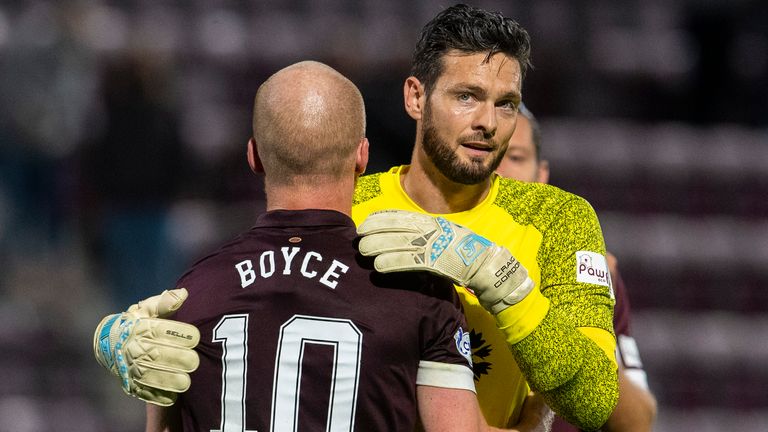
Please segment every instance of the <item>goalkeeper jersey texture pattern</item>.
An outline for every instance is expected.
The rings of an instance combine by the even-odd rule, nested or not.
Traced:
[[[190,295],[173,318],[199,327],[201,338],[198,346],[200,365],[191,375],[192,386],[179,396],[177,404],[185,431],[353,430],[364,431],[413,431],[417,417],[416,384],[474,390],[466,326],[451,283],[432,275],[412,273],[385,275],[374,272],[372,260],[359,256],[353,242],[357,236],[351,218],[331,210],[277,211],[260,215],[255,227],[194,265],[177,284],[188,289]]]
[[[549,345],[563,340],[561,334],[548,338],[548,332],[555,332],[562,328],[599,328],[611,341],[613,300],[608,276],[601,279],[596,271],[587,270],[588,261],[605,255],[602,233],[593,210],[584,199],[549,185],[520,182],[495,176],[488,196],[472,210],[440,216],[469,228],[492,241],[505,247],[526,267],[538,290],[550,300],[550,312],[539,327],[523,342],[531,357],[547,358],[547,351],[562,352]],[[516,422],[529,387],[493,316],[482,308],[471,291],[462,287],[456,287],[461,299],[470,330],[476,385],[481,408],[490,425],[503,427]],[[372,212],[384,209],[401,209],[426,213],[407,196],[400,184],[400,175],[408,166],[393,167],[389,172],[366,176],[358,179],[352,217],[358,225]],[[575,364],[603,363],[606,351],[613,355],[614,346],[597,346],[579,334],[583,340],[570,346],[568,354],[582,356]],[[578,390],[567,385],[568,400],[584,391],[601,392],[602,383],[586,382],[584,378],[595,374],[579,374]],[[551,372],[536,370],[538,382],[562,384],[571,377],[560,377],[552,370],[552,376],[540,376]],[[606,394],[606,398],[615,398],[614,394]]]

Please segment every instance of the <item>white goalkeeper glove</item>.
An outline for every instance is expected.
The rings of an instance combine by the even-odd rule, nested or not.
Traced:
[[[535,287],[526,270],[516,258],[505,248],[495,244],[466,228],[440,217],[400,210],[386,210],[373,213],[358,227],[358,232],[362,237],[359,244],[359,251],[366,256],[376,256],[374,263],[376,270],[383,273],[402,271],[428,271],[449,278],[457,284],[472,289],[482,306],[494,315],[524,299]]]
[[[186,391],[191,383],[189,374],[199,366],[199,355],[192,349],[199,343],[200,335],[196,327],[189,324],[161,318],[177,310],[188,296],[187,289],[181,288],[164,292],[133,305],[125,312],[107,316],[100,322],[94,334],[94,351],[97,361],[114,375],[120,378],[123,390],[130,395],[160,406],[169,406],[174,403],[179,393]]]

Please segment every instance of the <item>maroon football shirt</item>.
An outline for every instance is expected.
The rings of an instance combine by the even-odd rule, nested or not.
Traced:
[[[255,227],[194,265],[176,284],[189,290],[189,297],[173,318],[196,325],[201,333],[199,368],[192,375],[192,385],[177,401],[184,430],[216,431],[412,431],[418,415],[415,395],[417,372],[421,383],[460,388],[472,387],[471,356],[464,321],[451,283],[424,273],[379,274],[372,270],[372,261],[359,255],[355,246],[356,231],[352,219],[340,213],[326,210],[278,211],[261,214]],[[421,373],[425,366],[442,365],[469,378],[462,383]]]

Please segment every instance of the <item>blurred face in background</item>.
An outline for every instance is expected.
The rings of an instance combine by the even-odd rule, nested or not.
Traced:
[[[547,183],[549,179],[549,168],[547,160],[540,160],[534,143],[532,126],[530,120],[521,113],[517,118],[517,126],[510,140],[505,155],[496,171],[502,176],[526,182],[532,182]]]

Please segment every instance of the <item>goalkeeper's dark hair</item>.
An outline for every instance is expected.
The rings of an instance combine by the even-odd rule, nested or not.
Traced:
[[[532,136],[532,140],[534,145],[535,156],[537,161],[541,161],[542,157],[541,150],[541,143],[542,139],[541,132],[541,128],[539,123],[534,115],[523,102],[519,107],[519,114],[527,118],[530,124]]]
[[[530,65],[530,38],[526,30],[515,21],[497,12],[492,12],[458,3],[442,11],[423,27],[421,34],[413,55],[411,74],[420,80],[425,86],[428,95],[443,71],[442,57],[449,51],[454,50],[469,54],[480,53],[487,53],[486,62],[495,53],[503,53],[518,60],[523,78]]]

